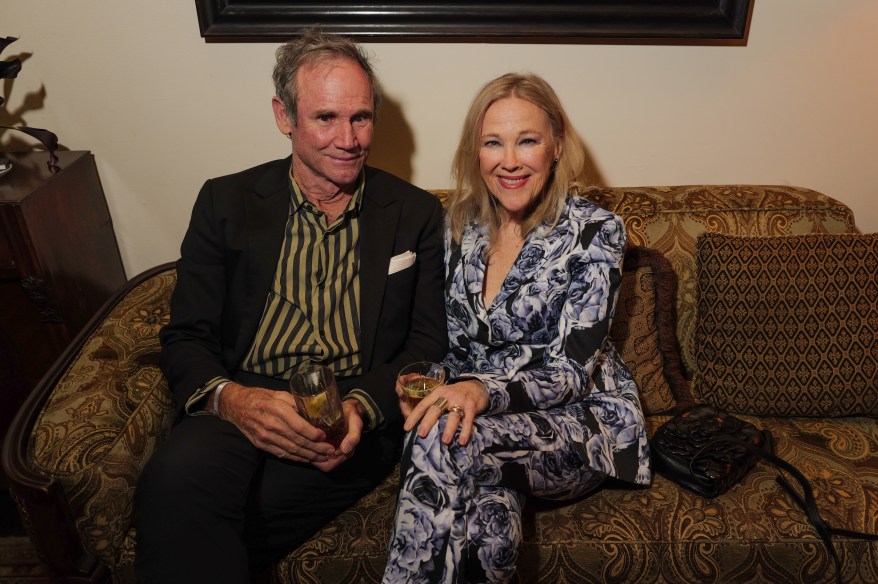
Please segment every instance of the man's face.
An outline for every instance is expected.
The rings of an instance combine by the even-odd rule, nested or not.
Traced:
[[[292,123],[279,101],[275,97],[274,106],[276,120],[281,131],[290,135],[292,141],[293,163],[293,174],[297,182],[307,194],[334,194],[340,190],[350,191],[365,163],[372,142],[374,114],[371,88],[367,76],[357,64],[350,60],[339,58],[300,69],[298,73],[298,94],[296,123]]]

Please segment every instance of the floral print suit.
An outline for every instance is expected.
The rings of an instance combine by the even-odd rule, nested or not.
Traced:
[[[571,194],[555,228],[539,228],[529,235],[490,307],[483,302],[487,229],[476,225],[467,226],[457,246],[446,232],[446,304],[450,349],[444,363],[453,378],[478,378],[489,391],[489,408],[476,417],[472,438],[466,446],[441,444],[445,415],[424,439],[410,432],[402,462],[401,488],[384,582],[506,582],[513,576],[521,534],[521,508],[527,495],[555,499],[571,499],[595,489],[607,476],[645,486],[651,479],[645,422],[634,381],[608,337],[620,283],[625,234],[620,218],[582,198]]]

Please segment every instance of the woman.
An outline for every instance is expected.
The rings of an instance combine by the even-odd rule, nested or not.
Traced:
[[[384,582],[506,582],[513,576],[521,533],[521,510],[526,495],[561,500],[579,497],[598,487],[607,476],[642,485],[651,482],[645,424],[634,382],[608,337],[620,280],[625,237],[621,219],[584,199],[580,193],[585,151],[551,86],[535,75],[507,74],[485,85],[469,108],[454,163],[456,189],[449,202],[446,239],[446,306],[451,350],[443,363],[452,382],[438,388],[413,409],[399,396],[408,435],[402,466],[401,488]]]

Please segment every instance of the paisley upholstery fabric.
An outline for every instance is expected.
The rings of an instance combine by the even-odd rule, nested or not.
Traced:
[[[833,582],[831,560],[805,516],[774,483],[774,471],[761,462],[742,482],[715,500],[702,500],[658,476],[650,487],[635,488],[613,483],[574,504],[529,504],[525,509],[525,534],[515,582]],[[157,368],[158,348],[156,331],[167,315],[168,297],[175,281],[171,270],[144,282],[123,298],[78,351],[34,427],[30,445],[32,467],[58,481],[69,500],[84,545],[113,569],[114,582],[133,582],[134,532],[130,529],[131,499],[139,471],[170,425],[170,397]],[[845,206],[817,192],[799,188],[754,186],[688,186],[603,189],[589,193],[589,198],[624,218],[630,246],[646,248],[668,261],[677,280],[675,306],[683,373],[695,371],[695,239],[704,231],[748,235],[855,232],[853,217]],[[824,515],[835,527],[878,532],[878,421],[874,418],[744,418],[774,433],[778,454],[797,465],[812,482]],[[395,507],[398,476],[393,476],[275,565],[267,581],[324,584],[380,582],[387,556],[387,539]],[[878,582],[878,543],[839,538],[837,544],[846,582]],[[668,417],[654,414],[646,418],[650,432]]]
[[[145,281],[126,296],[88,339],[45,405],[32,433],[29,453],[32,467],[42,474],[57,477],[66,493],[85,549],[114,568],[118,549],[131,524],[133,492],[142,467],[171,426],[171,397],[158,364],[159,353],[158,330],[168,321],[170,294],[177,278],[172,269]]]
[[[681,366],[673,318],[673,296],[675,285],[672,269],[662,255],[648,249],[635,247],[627,250],[625,256],[620,291],[610,335],[624,362],[631,371],[638,389],[642,408],[646,415],[670,412],[678,405],[678,400],[687,403],[691,401],[686,380],[682,376]]]
[[[693,390],[702,400],[732,412],[779,416],[817,416],[878,415],[878,234],[816,234],[770,237],[751,237],[706,233],[697,238],[698,270],[696,337],[697,372]]]

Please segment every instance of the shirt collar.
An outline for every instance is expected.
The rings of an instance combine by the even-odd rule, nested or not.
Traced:
[[[309,209],[316,210],[314,206],[307,200],[293,176],[291,167],[289,174],[289,178],[291,195],[290,214],[298,212],[301,208],[307,204]],[[354,212],[358,214],[362,206],[363,194],[365,186],[365,173],[362,169],[357,180],[357,185],[353,195],[346,208],[344,215]]]

